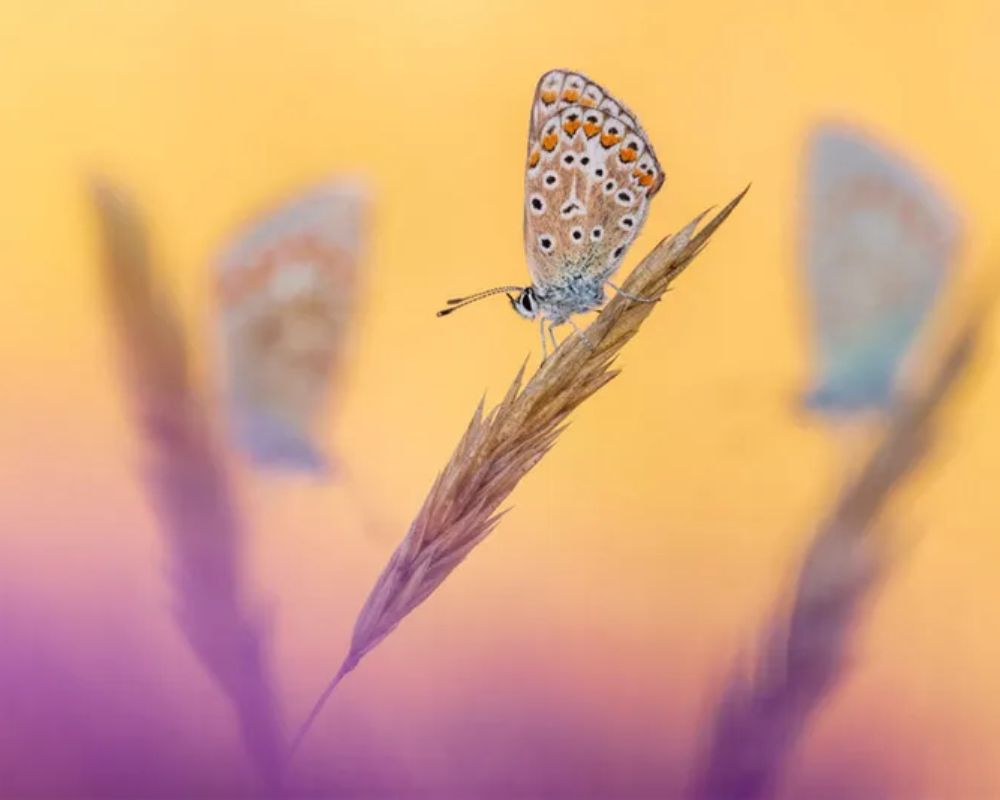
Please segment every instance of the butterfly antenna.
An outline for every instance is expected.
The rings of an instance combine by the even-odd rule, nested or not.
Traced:
[[[502,293],[517,292],[521,292],[524,287],[516,286],[504,286],[486,290],[466,297],[447,299],[446,304],[451,307],[436,312],[438,317],[444,316],[464,306],[485,298]]]

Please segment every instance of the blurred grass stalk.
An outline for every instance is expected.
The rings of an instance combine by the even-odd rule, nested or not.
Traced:
[[[169,555],[175,617],[192,650],[234,705],[247,752],[265,787],[273,794],[280,785],[283,752],[275,697],[266,663],[265,631],[246,603],[240,566],[244,536],[225,464],[192,374],[183,326],[169,294],[151,262],[147,232],[137,209],[122,192],[100,180],[91,185],[103,246],[102,276],[108,311],[120,353],[126,390],[132,405],[136,427],[145,443],[144,481]]]
[[[547,453],[563,430],[569,413],[619,373],[610,367],[616,356],[657,304],[635,302],[618,293],[585,331],[592,348],[576,334],[563,342],[522,389],[523,365],[500,404],[484,416],[482,401],[447,465],[434,483],[418,515],[378,579],[358,617],[347,656],[298,731],[290,751],[295,752],[338,683],[413,610],[429,597],[459,563],[495,528],[504,512],[496,511],[526,473]],[[746,188],[695,234],[702,213],[677,234],[662,240],[630,274],[622,289],[633,296],[657,299],[708,243],[711,236],[744,197]]]
[[[693,796],[701,800],[754,800],[776,796],[791,754],[803,736],[811,717],[844,676],[852,637],[877,586],[886,578],[890,564],[890,541],[878,516],[895,489],[924,459],[934,438],[934,426],[943,404],[969,366],[988,314],[989,300],[971,312],[934,365],[922,386],[901,400],[862,467],[846,481],[835,504],[806,547],[789,604],[782,603],[761,634],[756,669],[750,672],[738,663],[721,694],[704,754],[695,776]]]

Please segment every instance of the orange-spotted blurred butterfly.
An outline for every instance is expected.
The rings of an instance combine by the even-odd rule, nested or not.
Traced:
[[[317,444],[318,428],[344,355],[345,338],[357,306],[359,250],[365,201],[362,188],[348,182],[332,182],[305,193],[260,216],[236,236],[217,261],[217,285],[220,313],[218,321],[224,365],[229,420],[236,443],[257,466],[322,473],[328,472],[328,458]]]
[[[883,409],[891,402],[900,365],[914,344],[943,287],[955,255],[960,233],[959,217],[949,202],[918,170],[893,151],[851,128],[829,124],[816,128],[808,152],[804,254],[803,262],[812,308],[817,344],[818,380],[805,400],[810,407],[831,415]]]
[[[577,329],[570,316],[598,308],[605,302],[605,284],[636,302],[644,299],[622,293],[610,280],[646,220],[651,200],[661,187],[665,178],[650,141],[632,113],[602,87],[580,73],[556,69],[543,75],[537,84],[531,110],[527,151],[524,203],[524,243],[532,284],[526,287],[504,286],[447,301],[450,307],[438,312],[441,317],[467,304],[500,293],[506,294],[513,308],[526,319],[540,318],[543,358],[546,350],[545,320],[549,321],[549,333],[555,347],[554,327],[567,322]]]

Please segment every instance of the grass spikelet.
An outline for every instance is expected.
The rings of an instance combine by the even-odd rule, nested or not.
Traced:
[[[754,800],[775,796],[791,752],[801,738],[812,715],[838,684],[848,660],[851,638],[876,587],[888,576],[889,544],[878,517],[895,488],[924,458],[932,441],[935,422],[942,405],[970,363],[986,314],[985,306],[973,313],[946,349],[922,387],[899,404],[876,445],[858,473],[845,483],[835,504],[806,547],[789,604],[780,608],[762,632],[756,668],[750,674],[738,663],[721,694],[702,763],[695,776],[693,796],[701,800]]]
[[[103,245],[102,275],[108,310],[122,362],[125,384],[138,430],[144,442],[144,482],[159,523],[168,556],[176,621],[195,654],[231,701],[237,714],[244,744],[258,774],[273,796],[280,784],[282,746],[275,700],[265,661],[265,634],[243,597],[241,551],[244,535],[222,455],[190,369],[187,341],[179,316],[151,261],[145,227],[135,207],[122,193],[100,181],[91,187]]]
[[[372,589],[358,617],[347,656],[333,680],[318,699],[291,745],[293,754],[339,681],[440,585],[455,567],[497,526],[503,513],[497,511],[526,473],[539,462],[556,441],[570,412],[617,375],[611,366],[615,357],[656,305],[615,296],[585,332],[592,348],[576,334],[565,341],[542,365],[525,386],[523,365],[500,403],[487,414],[481,402],[454,453],[434,483],[418,515]],[[746,194],[746,188],[696,233],[702,214],[673,236],[663,239],[641,262],[624,282],[623,291],[636,296],[658,299],[701,250]]]

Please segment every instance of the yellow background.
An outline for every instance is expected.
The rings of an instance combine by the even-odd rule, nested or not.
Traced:
[[[134,474],[136,452],[109,349],[85,177],[99,171],[131,188],[152,220],[157,252],[205,354],[211,345],[208,259],[249,212],[324,176],[345,172],[368,175],[376,203],[368,258],[366,303],[343,399],[328,439],[349,475],[338,487],[240,474],[243,500],[254,526],[253,573],[257,593],[271,614],[287,719],[296,722],[344,653],[355,614],[484,392],[495,400],[528,352],[537,359],[537,331],[496,300],[442,320],[433,317],[443,298],[526,278],[521,241],[522,170],[530,93],[540,73],[554,66],[580,68],[634,108],[656,146],[668,179],[626,267],[661,236],[754,181],[743,204],[620,360],[625,373],[580,410],[555,450],[524,480],[500,529],[340,689],[303,761],[348,758],[357,736],[382,743],[418,782],[441,786],[454,753],[425,741],[462,716],[503,719],[506,697],[562,699],[576,710],[573,725],[601,729],[623,758],[689,764],[716,686],[785,586],[797,554],[836,485],[843,459],[829,430],[793,410],[809,377],[810,340],[794,258],[802,141],[814,120],[832,116],[856,121],[927,166],[965,212],[969,229],[958,284],[985,273],[998,226],[1000,6],[989,2],[467,2],[21,2],[0,4],[0,365],[0,552],[9,605],[72,618],[81,641],[110,629],[139,630],[154,686],[159,654],[184,652],[167,614],[160,543]],[[854,673],[812,728],[791,785],[827,752],[879,765],[900,797],[961,798],[1000,797],[1000,651],[998,370],[987,358],[956,404],[941,449],[894,512],[894,528],[912,542],[858,640]],[[231,741],[221,703],[192,661],[181,659],[174,692],[188,679],[216,724],[187,722]]]

